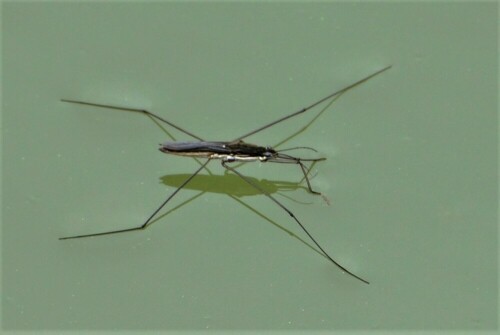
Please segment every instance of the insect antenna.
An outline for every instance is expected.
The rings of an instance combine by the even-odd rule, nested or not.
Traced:
[[[317,150],[311,147],[303,146],[296,146],[298,147],[287,148],[278,150],[274,150],[279,153],[286,151],[294,150],[299,149],[304,149],[311,150],[315,152],[319,152]]]

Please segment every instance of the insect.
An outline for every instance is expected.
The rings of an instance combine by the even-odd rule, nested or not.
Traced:
[[[230,141],[207,141],[159,116],[146,110],[100,104],[75,100],[64,99],[60,101],[71,103],[104,108],[142,113],[150,117],[166,124],[198,140],[187,142],[165,142],[160,145],[159,150],[164,153],[174,155],[207,159],[204,163],[171,193],[160,205],[157,209],[153,211],[143,224],[130,228],[80,235],[61,237],[60,240],[64,240],[106,235],[142,230],[146,229],[161,209],[185,186],[202,170],[213,160],[220,160],[222,167],[238,176],[252,187],[266,196],[287,213],[301,228],[327,259],[349,275],[367,284],[368,281],[351,272],[331,257],[310,233],[298,218],[284,205],[251,178],[245,176],[229,165],[235,162],[247,163],[255,161],[272,163],[293,164],[298,165],[304,177],[309,192],[318,195],[322,194],[312,189],[308,176],[312,165],[327,158],[304,158],[296,157],[284,152],[289,150],[302,149],[317,151],[309,147],[297,147],[281,150],[277,150],[269,146],[263,146],[247,143],[243,140],[250,136],[284,121],[308,111],[327,100],[332,99],[361,84],[392,67],[390,65],[363,78],[317,101],[310,105],[251,131]],[[308,169],[304,162],[311,163]]]

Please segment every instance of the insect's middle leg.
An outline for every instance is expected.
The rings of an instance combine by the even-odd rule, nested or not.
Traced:
[[[369,282],[351,272],[332,258],[321,246],[294,214],[284,205],[279,201],[260,186],[239,172],[233,168],[227,165],[227,161],[222,160],[221,165],[226,169],[236,174],[237,175],[250,185],[261,192],[287,213],[300,227],[307,235],[311,240],[319,249],[323,254],[328,259],[339,268],[353,277],[369,285]]]

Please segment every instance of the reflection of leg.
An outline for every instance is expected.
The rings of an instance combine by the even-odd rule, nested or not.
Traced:
[[[59,238],[61,240],[80,238],[86,237],[106,235],[133,231],[146,229],[148,227],[152,220],[156,215],[169,201],[205,167],[211,159],[209,159],[197,170],[187,179],[171,194],[169,196],[149,217],[141,226],[125,229],[97,233],[81,235],[72,236]]]
[[[265,195],[280,207],[291,216],[294,220],[302,229],[314,243],[331,262],[337,266],[342,270],[357,279],[369,285],[369,282],[354,274],[341,265],[337,262],[324,250],[303,225],[295,216],[291,211],[275,198],[268,193],[257,184],[243,175],[239,172],[226,164],[223,160],[221,163],[224,168],[236,174],[249,184],[261,192]]]

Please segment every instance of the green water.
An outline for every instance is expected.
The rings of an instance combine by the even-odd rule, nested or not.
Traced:
[[[230,330],[277,331],[492,330],[497,328],[497,203],[497,10],[497,3],[446,4],[442,3],[208,3],[13,3],[2,4],[2,320],[3,330],[136,330]],[[166,156],[157,150],[160,141],[190,139],[172,128],[164,130],[143,115],[61,103],[61,97],[148,109],[208,140],[229,140],[294,111],[391,63],[393,68],[344,95],[304,131],[280,147],[313,146],[326,161],[314,166],[312,184],[326,199],[306,193],[298,166],[251,163],[239,168],[291,209],[330,254],[346,267],[371,282],[368,286],[348,276],[319,255],[294,221],[275,204],[223,170],[217,162],[177,196],[147,231],[88,239],[59,241],[57,237],[138,226],[199,164],[188,158]],[[299,130],[315,116],[315,111],[248,138],[256,144],[275,145]]]

